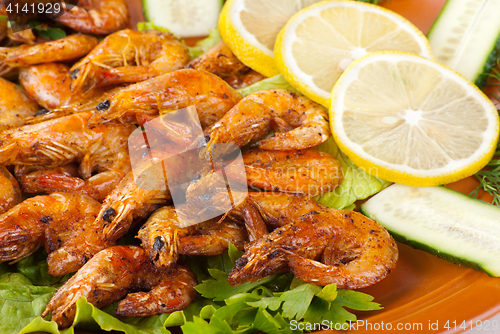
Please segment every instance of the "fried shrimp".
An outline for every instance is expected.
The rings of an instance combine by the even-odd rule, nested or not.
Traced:
[[[99,220],[103,221],[104,227],[103,232],[107,239],[114,241],[126,234],[134,222],[145,217],[160,207],[170,203],[172,198],[163,172],[162,163],[150,168],[146,167],[142,169],[136,165],[134,171],[128,173],[119,184],[109,195],[104,202],[98,217]],[[175,180],[181,182],[180,178],[191,180],[198,171],[196,168],[186,168],[195,164],[199,161],[196,151],[176,156],[168,166],[170,175],[174,175],[179,176],[179,180]],[[153,150],[157,159],[162,160],[162,153],[166,152],[168,148],[164,147],[165,151]]]
[[[12,72],[14,68],[46,63],[69,61],[75,60],[84,56],[92,50],[97,44],[97,38],[81,34],[75,34],[63,38],[34,45],[33,46],[23,45],[15,47],[0,47],[0,77],[7,75]]]
[[[0,214],[4,213],[13,207],[22,201],[21,191],[19,185],[17,181],[4,166],[0,166]]]
[[[381,225],[357,212],[331,209],[322,206],[314,201],[291,195],[287,200],[281,193],[281,200],[276,201],[276,209],[271,211],[272,193],[262,196],[259,210],[266,211],[264,216],[281,226],[269,234],[246,246],[244,256],[238,260],[228,279],[230,284],[235,285],[254,281],[272,274],[289,270],[298,278],[307,282],[320,285],[337,284],[338,288],[356,289],[369,286],[380,281],[395,268],[398,256],[396,243],[387,231]]]
[[[11,261],[15,262],[30,255],[44,245],[48,254],[70,243],[78,243],[83,241],[78,235],[80,229],[84,226],[93,222],[101,206],[98,202],[85,195],[55,193],[50,195],[32,197],[15,206],[0,216],[0,262]],[[75,254],[73,261],[84,262],[86,253]],[[49,268],[53,265],[49,259]]]
[[[266,78],[258,73],[252,70],[238,60],[234,54],[222,40],[206,52],[189,63],[186,67],[209,72],[218,76],[230,84],[233,88],[238,89],[243,88]]]
[[[52,319],[58,324],[59,328],[66,328],[72,324],[76,310],[76,301],[81,297],[86,297],[87,301],[99,309],[121,299],[131,292],[143,290],[150,291],[129,294],[126,299],[120,302],[116,313],[125,316],[147,316],[177,311],[187,307],[196,294],[194,287],[197,283],[195,276],[187,267],[179,265],[166,270],[157,268],[151,263],[147,252],[141,248],[133,246],[116,246],[104,250],[98,253],[56,292],[43,312],[42,317],[46,317],[52,310]]]
[[[79,174],[82,179],[60,174],[46,173],[37,184],[49,192],[58,191],[84,193],[98,200],[102,201],[121,179],[130,169],[130,164],[127,146],[128,138],[135,128],[134,126],[118,125],[91,129],[87,128],[87,123],[91,113],[81,113],[33,125],[27,125],[21,128],[5,131],[0,136],[0,164],[5,164],[54,167],[66,165],[70,163],[79,163]]]
[[[189,69],[185,69],[168,73],[121,89],[97,105],[95,113],[89,122],[89,126],[95,126],[118,119],[128,113],[154,115],[163,114],[192,105],[196,106],[201,126],[206,127],[216,122],[241,99],[241,95],[232,88],[224,81],[216,76],[207,72]]]
[[[21,68],[19,74],[19,81],[26,91],[28,95],[44,108],[49,109],[59,108],[69,102],[72,98],[70,73],[68,65],[58,63],[47,63]]]
[[[103,226],[102,232],[106,239],[112,242],[116,241],[127,233],[132,226],[135,220],[143,218],[163,205],[167,204],[172,199],[163,179],[157,179],[155,175],[148,179],[147,173],[143,176],[152,187],[142,187],[136,181],[132,172],[129,172],[106,198],[103,203],[97,219],[99,223],[98,224]],[[153,186],[152,183],[158,183]]]
[[[142,317],[174,312],[182,309],[189,305],[197,293],[194,288],[197,284],[196,276],[188,267],[181,265],[177,265],[161,272],[163,275],[159,284],[152,287],[151,291],[147,292],[138,292],[129,294],[126,298],[120,301],[116,310],[116,315],[128,317],[132,316],[136,317],[140,316]],[[145,288],[149,290],[149,287],[146,282]],[[154,283],[154,277],[150,280]]]
[[[42,179],[47,176],[56,175],[62,175],[76,178],[79,176],[78,171],[78,166],[75,164],[68,164],[70,165],[52,167],[40,166],[33,166],[19,165],[15,166],[14,173],[21,186],[21,190],[25,193],[29,193],[33,194],[46,192],[47,190],[43,183]]]
[[[104,86],[125,83],[136,83],[182,68],[187,64],[190,58],[188,48],[170,33],[153,30],[141,32],[125,29],[109,35],[96,46],[90,53],[71,68],[71,74],[73,79],[71,87],[73,92],[88,91],[97,86]]]
[[[38,43],[46,42],[48,40],[40,36],[37,37],[34,32],[32,28],[30,29],[26,29],[16,32],[9,30],[7,34],[8,38],[9,38],[10,42],[22,44],[34,45]]]
[[[150,216],[148,220],[141,228],[138,234],[138,238],[142,240],[142,246],[149,252],[151,260],[156,266],[163,267],[167,267],[176,262],[178,258],[178,254],[193,255],[203,255],[205,256],[221,254],[227,251],[230,242],[240,249],[243,249],[243,244],[246,239],[246,233],[244,227],[228,220],[219,223],[217,219],[186,227],[181,227],[174,207],[166,206],[156,211]]]
[[[300,193],[311,196],[317,196],[334,189],[342,180],[342,175],[341,166],[338,160],[334,157],[326,153],[313,149],[285,151],[267,151],[255,148],[244,153],[243,157],[247,176],[248,185],[255,188],[284,192]]]
[[[151,182],[159,182],[153,186],[159,190],[149,190],[145,187],[141,188],[136,183],[132,172],[129,172],[111,192],[106,198],[91,222],[79,228],[77,237],[69,241],[62,247],[49,254],[48,260],[50,264],[49,273],[55,276],[61,276],[76,271],[89,259],[103,249],[116,245],[118,240],[126,234],[135,222],[139,221],[169,201],[170,195],[163,185],[163,190],[160,185],[165,184],[163,180],[155,180],[155,175],[144,174],[147,183],[152,186]],[[77,171],[75,166],[68,165],[54,168],[31,171],[27,166],[16,166],[16,175],[21,181],[24,190],[36,192],[45,189],[38,184],[43,184],[43,177],[48,176],[52,173],[60,175],[74,176]]]
[[[75,30],[84,33],[99,35],[106,35],[129,27],[129,12],[127,4],[125,0],[79,0],[77,5],[63,15],[55,18],[54,20]]]
[[[19,87],[13,83],[0,77],[0,133],[8,129],[15,128],[24,125],[27,118],[36,114],[39,109],[38,105]]]
[[[208,156],[208,154],[216,143],[230,143],[241,147],[253,140],[259,140],[272,129],[276,132],[273,137],[260,140],[259,147],[266,150],[288,150],[309,148],[318,145],[327,140],[330,134],[327,109],[303,96],[284,90],[265,90],[251,94],[244,98],[221,119],[211,126],[207,131],[210,140],[204,154]]]
[[[65,85],[64,91],[69,90],[70,98],[69,102],[61,106],[54,109],[44,109],[42,110],[34,116],[26,119],[26,124],[35,124],[79,113],[90,112],[95,111],[98,104],[109,97],[120,89],[122,87],[102,87],[94,89],[87,93],[72,93],[70,87],[66,87],[66,83]],[[56,94],[55,92],[51,92]]]

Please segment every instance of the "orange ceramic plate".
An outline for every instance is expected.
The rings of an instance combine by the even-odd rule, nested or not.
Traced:
[[[500,313],[500,278],[492,278],[484,273],[449,263],[427,253],[399,243],[400,257],[396,270],[384,280],[372,287],[361,290],[373,296],[385,308],[381,311],[365,312],[357,312],[358,319],[364,321],[357,329],[353,327],[348,333],[372,333],[381,329],[396,331],[398,327],[411,333],[440,333],[445,332],[454,333],[463,332],[465,327],[469,329],[482,321],[484,332],[499,333],[500,329],[494,330],[490,322],[488,332],[486,320]],[[390,0],[390,2],[384,2],[383,6],[399,13],[410,20],[426,34],[446,0]],[[453,189],[466,193],[472,191],[477,183],[472,177],[449,185]],[[131,10],[133,25],[143,19],[140,0],[128,0]],[[484,194],[482,199],[489,200]],[[325,330],[324,334],[332,332]]]

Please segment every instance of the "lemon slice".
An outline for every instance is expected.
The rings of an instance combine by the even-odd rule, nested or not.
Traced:
[[[247,66],[268,77],[271,77],[279,74],[274,61],[273,52],[276,35],[289,19],[294,14],[303,8],[315,3],[319,2],[319,0],[228,0],[224,6],[219,19],[219,27],[221,36],[224,41],[237,57],[241,61]]]
[[[499,134],[499,122],[498,113],[492,102],[476,86],[459,74],[439,63],[416,55],[394,51],[383,51],[369,54],[353,62],[342,75],[333,88],[330,113],[332,131],[339,146],[356,164],[373,175],[389,181],[415,186],[429,186],[450,183],[474,174],[488,163],[494,153]]]
[[[375,5],[352,1],[324,1],[304,9],[293,16],[281,30],[276,40],[275,49],[275,58],[278,69],[288,82],[297,89],[315,101],[325,106],[329,106],[330,93],[333,86],[342,73],[352,61],[370,52],[388,50],[395,50],[418,54],[428,58],[432,57],[428,41],[421,31],[406,19],[391,11]]]

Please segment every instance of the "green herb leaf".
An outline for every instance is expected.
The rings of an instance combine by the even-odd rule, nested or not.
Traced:
[[[255,308],[248,305],[248,302],[254,301],[259,298],[251,295],[253,294],[242,294],[237,296],[231,300],[226,300],[227,305],[221,307],[214,313],[214,317],[216,317],[225,321],[229,324],[239,328],[244,327],[250,326],[253,322],[255,315]]]
[[[39,317],[32,320],[19,334],[30,333],[36,331],[42,331],[46,329],[50,329],[52,334],[70,334],[74,333],[74,328],[97,329],[101,329],[107,331],[120,331],[127,334],[170,334],[170,332],[163,327],[163,321],[157,321],[161,316],[146,318],[135,318],[120,320],[103,310],[99,310],[91,304],[87,302],[85,298],[81,296],[76,303],[76,312],[75,319],[72,326],[68,329],[55,331],[57,324],[53,321],[47,321]],[[129,321],[133,323],[126,323]]]
[[[281,74],[276,76],[262,80],[254,84],[244,88],[238,90],[243,97],[262,90],[275,89],[286,89],[295,92],[299,92],[289,84]]]
[[[279,297],[263,297],[259,300],[254,302],[247,302],[247,304],[254,307],[266,309],[266,308],[272,311],[274,311],[278,310],[282,303],[282,302]]]
[[[63,29],[54,27],[48,27],[40,24],[39,22],[35,21],[29,21],[28,24],[39,33],[39,35],[45,38],[53,40],[59,39],[65,37],[66,37],[66,33]]]
[[[168,29],[163,27],[157,26],[150,22],[140,22],[138,23],[137,24],[137,30],[143,32],[141,31],[152,30],[156,30],[166,32],[170,32]]]
[[[314,296],[321,291],[321,287],[311,284],[304,284],[295,288],[295,289],[284,292],[279,298],[280,301],[283,301],[283,315],[285,318],[298,320],[302,319],[308,308]]]
[[[181,328],[184,334],[197,334],[201,333],[206,334],[230,334],[234,333],[230,326],[224,321],[216,317],[212,317],[210,323],[198,317],[195,317],[192,322],[189,322],[182,326]]]
[[[192,60],[198,57],[207,51],[222,40],[220,34],[218,27],[210,30],[209,35],[208,37],[199,41],[192,47],[188,47]]]
[[[12,273],[8,272],[10,273],[5,273],[1,275],[0,276],[0,283],[12,284],[23,285],[32,285],[31,281],[26,277],[23,275],[19,273]]]
[[[228,254],[230,259],[233,263],[233,264],[240,258],[241,258],[244,253],[243,251],[238,250],[236,246],[234,244],[230,243],[229,242]]]
[[[337,297],[332,303],[343,307],[347,307],[354,310],[366,311],[371,310],[379,310],[383,308],[379,304],[371,301],[375,298],[367,294],[362,293],[358,291],[348,290],[339,290]]]
[[[332,155],[338,159],[341,164],[343,175],[343,181],[334,191],[326,193],[315,198],[318,202],[331,208],[352,210],[355,206],[355,201],[367,198],[377,193],[389,185],[390,182],[380,179],[370,174],[358,167],[344,154],[340,151],[332,136],[326,142],[316,147],[318,149]]]
[[[268,334],[279,334],[292,333],[287,322],[283,321],[284,320],[281,316],[273,317],[270,313],[263,309],[259,308],[255,317],[254,328]]]
[[[212,299],[215,301],[222,301],[231,297],[232,296],[249,291],[257,287],[273,280],[276,276],[268,277],[260,281],[251,283],[247,283],[236,286],[232,286],[227,282],[228,273],[217,269],[208,269],[209,273],[213,279],[209,279],[204,281],[200,284],[195,287],[195,288],[203,297]]]
[[[316,294],[316,296],[329,302],[331,302],[335,300],[337,298],[338,294],[336,286],[336,284],[331,284],[324,287],[323,288],[320,292]]]
[[[61,38],[66,37],[66,35],[65,31],[59,28],[54,28],[38,29],[38,26],[36,29],[42,37],[53,40],[56,40]]]
[[[491,204],[498,206],[500,206],[500,140],[497,144],[497,148],[491,161],[487,164],[485,168],[481,170],[474,175],[475,177],[480,183],[478,187],[470,193],[468,195],[473,198],[477,199],[480,191],[484,191],[489,194],[493,198]],[[495,67],[490,75],[495,79],[500,81],[500,71]],[[500,96],[493,94],[498,101],[500,101]],[[497,67],[500,66],[500,59],[497,63]],[[498,104],[496,108],[499,108]]]
[[[6,22],[8,19],[6,15],[0,15],[0,22]]]
[[[216,304],[211,300],[203,298],[196,298],[192,303],[182,310],[171,313],[164,322],[165,327],[181,326],[189,321],[193,321],[194,317],[200,317],[204,319],[209,319],[215,312],[220,306]]]
[[[0,276],[0,333],[5,334],[16,334],[20,331],[34,319],[42,313],[46,305],[56,289],[52,287],[40,287],[32,285],[29,279],[18,273],[5,273]]]
[[[36,285],[40,285],[51,286],[66,281],[72,275],[66,275],[62,277],[57,277],[53,276],[48,273],[48,265],[46,259],[48,254],[42,249],[26,258],[19,261],[16,265],[18,271],[29,279],[32,283]]]

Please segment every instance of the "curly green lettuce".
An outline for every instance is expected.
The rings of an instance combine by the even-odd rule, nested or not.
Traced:
[[[331,192],[329,192],[315,198],[318,202],[331,208],[351,210],[355,208],[355,201],[365,199],[377,193],[392,183],[383,180],[372,175],[361,169],[357,166],[343,153],[340,151],[332,136],[326,142],[316,147],[318,149],[332,155],[338,159],[341,164],[343,179],[342,183]]]

